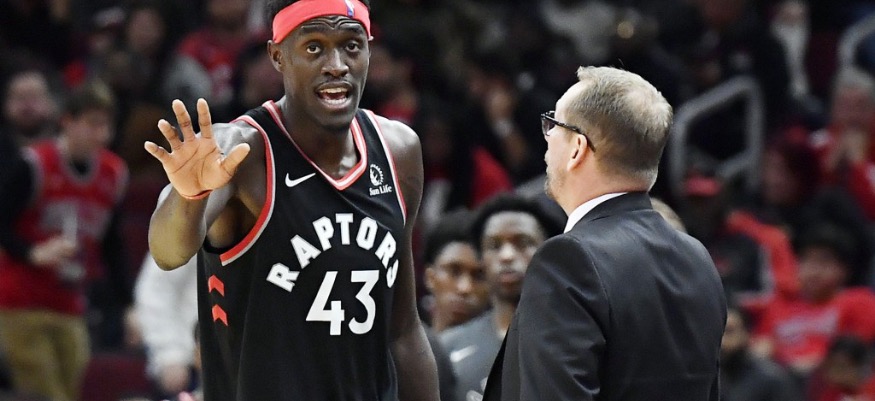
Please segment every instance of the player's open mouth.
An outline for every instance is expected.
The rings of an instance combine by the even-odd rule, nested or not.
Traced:
[[[328,107],[333,109],[345,107],[350,102],[349,89],[344,87],[328,87],[317,90],[317,94],[322,102]]]

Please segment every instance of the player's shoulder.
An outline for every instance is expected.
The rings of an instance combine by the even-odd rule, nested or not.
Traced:
[[[439,339],[447,351],[450,352],[466,346],[475,341],[484,334],[492,331],[493,311],[487,311],[462,324],[448,328],[438,334]]]
[[[368,110],[363,110],[374,118],[373,119],[388,145],[395,151],[407,150],[419,147],[419,138],[413,129],[403,122],[386,118]]]
[[[213,135],[218,145],[223,151],[227,152],[237,144],[246,143],[252,147],[261,146],[263,140],[259,131],[254,127],[243,121],[237,120],[227,123],[216,123],[212,125]]]

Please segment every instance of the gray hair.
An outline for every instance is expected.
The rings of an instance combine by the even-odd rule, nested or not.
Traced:
[[[673,114],[671,105],[655,87],[637,74],[610,67],[580,67],[577,72],[578,80],[587,86],[570,103],[570,118],[593,130],[587,134],[593,142],[596,158],[600,161],[606,172],[647,182],[652,186],[656,179],[661,156],[667,140]]]

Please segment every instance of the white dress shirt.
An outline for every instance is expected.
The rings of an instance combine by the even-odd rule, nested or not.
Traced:
[[[577,207],[569,216],[565,228],[564,232],[569,232],[584,216],[601,203],[624,194],[628,192],[621,192],[619,193],[611,193],[602,195],[585,202]]]

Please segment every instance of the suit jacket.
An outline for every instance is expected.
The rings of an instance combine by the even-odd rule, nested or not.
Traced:
[[[674,229],[653,209],[647,193],[629,193],[606,201],[593,209],[567,233],[551,238],[542,245],[530,263],[516,314],[488,379],[484,400],[555,400],[692,401],[719,400],[719,349],[726,318],[726,302],[720,280],[710,256],[700,242]]]

